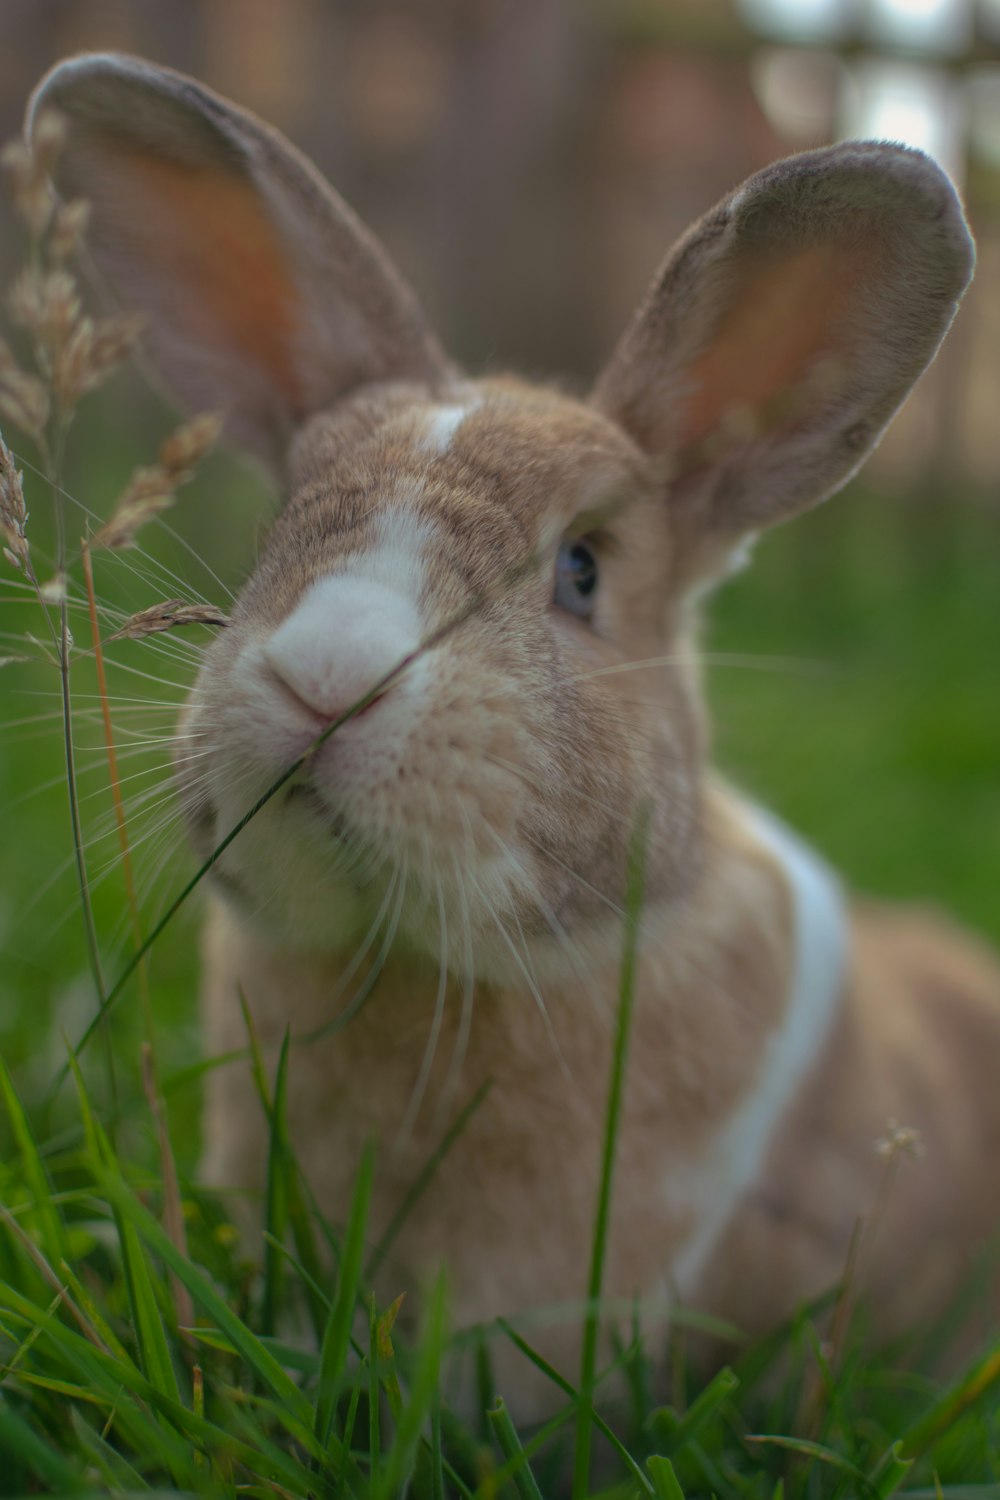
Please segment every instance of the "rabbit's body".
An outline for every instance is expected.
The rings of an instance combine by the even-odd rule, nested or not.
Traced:
[[[993,957],[935,914],[841,903],[836,884],[820,864],[811,878],[786,843],[726,789],[711,785],[706,806],[710,854],[694,889],[668,912],[646,912],[656,933],[639,967],[606,1287],[625,1327],[638,1289],[654,1327],[677,1300],[752,1333],[766,1330],[842,1277],[859,1219],[877,1219],[862,1259],[862,1280],[883,1335],[940,1310],[971,1273],[997,1223],[996,1162],[1000,1146],[1000,1106],[995,1087],[998,993]],[[485,1084],[488,1091],[405,1222],[380,1278],[384,1297],[424,1283],[436,1265],[449,1267],[453,1312],[460,1326],[491,1323],[498,1314],[530,1314],[532,1343],[568,1372],[578,1362],[579,1302],[587,1278],[619,969],[615,961],[545,992],[547,1018],[516,989],[487,986],[478,995],[453,1114]],[[424,956],[405,950],[387,963],[373,1000],[342,1031],[301,1048],[294,1057],[288,1119],[309,1181],[322,1204],[345,1214],[363,1144],[372,1137],[384,1141],[372,1202],[371,1241],[378,1242],[439,1143],[446,1121],[430,1119],[398,1139],[427,1045],[439,976]],[[241,985],[267,1044],[329,1026],[330,994],[341,991],[341,964],[320,964],[259,942],[219,904],[211,913],[206,942],[208,1045],[217,1054],[244,1047],[244,1021],[228,997]],[[206,1177],[216,1185],[259,1188],[268,1135],[252,1082],[244,1068],[229,1067],[214,1076],[206,1118]],[[458,985],[449,994],[428,1095],[443,1089],[462,1021]],[[921,1160],[897,1162],[891,1190],[882,1198],[890,1168],[877,1143],[891,1135],[893,1121],[907,1122],[921,1140]],[[509,1399],[529,1411],[545,1397],[520,1365]],[[815,958],[823,977],[817,990],[795,990]]]
[[[441,1135],[480,1086],[492,1085],[396,1236],[382,1273],[393,1294],[445,1262],[460,1323],[579,1302],[586,1282],[621,955],[628,851],[639,818],[646,826],[643,919],[606,1291],[660,1313],[675,1295],[754,1327],[772,1322],[840,1274],[857,1215],[871,1211],[885,1167],[874,1149],[891,1116],[923,1133],[927,1158],[898,1172],[868,1271],[873,1285],[901,1292],[906,1317],[938,1308],[995,1218],[1000,1102],[991,1078],[1000,1054],[1000,972],[966,940],[917,919],[853,911],[817,857],[711,777],[695,647],[697,601],[759,530],[827,497],[856,469],[943,338],[972,268],[971,244],[952,188],[928,159],[899,147],[852,142],[769,167],[717,207],[673,251],[588,401],[510,379],[464,380],[447,361],[379,247],[288,142],[192,82],[127,58],[84,58],[56,70],[39,94],[70,117],[62,184],[93,201],[92,251],[105,274],[151,312],[152,351],[189,401],[228,408],[233,432],[282,474],[288,498],[189,700],[176,761],[182,801],[197,851],[206,858],[290,763],[314,747],[296,779],[265,804],[217,860],[206,953],[206,1022],[211,1050],[242,1049],[241,990],[268,1044],[293,1032],[288,1101],[296,1147],[323,1210],[342,1218],[363,1141],[380,1141],[371,1236],[382,1235]],[[265,1150],[262,1116],[245,1063],[212,1074],[205,1128],[208,1175],[228,1187],[260,1186]],[[572,1356],[578,1318],[538,1339],[557,1360]],[[366,706],[317,746],[317,736],[363,698]]]
[[[770,1052],[801,1019],[789,1017],[794,962],[792,898],[782,869],[720,807],[708,814],[720,833],[716,853],[689,896],[675,903],[666,925],[655,908],[646,917],[663,932],[646,946],[638,977],[615,1203],[613,1270],[616,1294],[628,1297],[638,1286],[665,1297],[676,1259],[688,1252],[692,1288],[704,1255],[692,1255],[704,1224],[717,1221],[717,1192],[732,1200],[729,1176],[746,1172],[741,1141],[719,1161],[713,1149],[734,1118],[773,1108],[773,1091],[756,1088]],[[396,1252],[411,1285],[447,1252],[461,1319],[488,1320],[507,1309],[577,1303],[586,1282],[619,978],[619,924],[612,919],[602,939],[607,957],[544,987],[545,1013],[512,982],[478,986],[467,1044],[461,1041],[463,985],[453,982],[447,998],[426,1097],[441,1099],[457,1048],[462,1050],[461,1087],[451,1117],[485,1084],[489,1091],[441,1165],[401,1236]],[[311,1043],[293,1058],[292,1126],[310,1182],[323,1203],[346,1203],[365,1139],[383,1140],[371,1230],[378,1239],[449,1124],[427,1108],[415,1128],[400,1136],[425,1055],[438,985],[437,964],[405,944],[385,965],[372,999],[338,1034]],[[339,989],[343,963],[305,959],[258,942],[221,907],[215,907],[206,948],[211,1051],[241,1046],[242,1018],[226,999],[240,982],[261,1032],[274,1047],[289,1024],[298,1037],[330,1025],[330,996]],[[243,1125],[255,1116],[246,1069],[227,1068],[216,1078],[205,1133],[211,1144],[207,1173],[219,1185],[256,1180],[266,1145],[266,1124],[247,1134]],[[809,1021],[793,1062],[808,1070],[833,1003]],[[319,1114],[331,1118],[331,1135],[318,1136],[307,1124]],[[707,922],[714,938],[709,957],[696,931]],[[719,1034],[732,1038],[721,1067]],[[794,1097],[799,1077],[778,1085]]]
[[[1000,1105],[996,1090],[998,971],[994,955],[935,911],[859,903],[851,907],[849,968],[821,1056],[775,1135],[764,1171],[720,1237],[701,1285],[700,1298],[742,1328],[762,1331],[790,1312],[789,1288],[801,1299],[844,1275],[852,1226],[864,1219],[858,1278],[853,1291],[866,1297],[874,1326],[881,1335],[903,1332],[947,1306],[977,1267],[993,1280],[984,1282],[958,1345],[967,1350],[996,1324],[999,1309],[990,1253],[998,1225],[997,1161],[1000,1150]],[[917,1160],[907,1160],[910,1129]]]

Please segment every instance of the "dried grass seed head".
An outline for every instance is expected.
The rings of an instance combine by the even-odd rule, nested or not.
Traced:
[[[85,199],[75,199],[57,207],[52,220],[48,241],[49,254],[54,263],[61,264],[75,256],[79,251],[90,220],[90,205]]]
[[[184,482],[216,444],[222,430],[223,418],[220,413],[210,411],[199,414],[179,427],[163,443],[159,452],[159,463],[174,479],[174,483]]]
[[[54,195],[48,178],[66,139],[66,126],[61,114],[48,109],[38,116],[31,145],[21,141],[11,141],[0,151],[0,166],[15,208],[33,239],[41,238],[50,222],[55,206]]]
[[[0,389],[0,417],[12,423],[34,438],[40,437],[48,419],[49,404],[44,385],[33,377],[24,376],[22,390]]]
[[[0,416],[29,433],[32,437],[39,437],[48,419],[49,411],[48,393],[44,384],[38,377],[22,371],[7,343],[0,338]]]
[[[17,470],[10,452],[0,435],[0,525],[6,545],[3,548],[4,556],[13,567],[32,576],[29,548],[25,532],[28,515],[24,499],[22,474]]]
[[[48,108],[40,113],[35,123],[33,132],[32,151],[37,172],[48,176],[65,144],[67,133],[66,121],[58,111]]]
[[[53,213],[53,195],[45,176],[37,171],[35,159],[27,146],[17,141],[7,144],[0,153],[0,164],[8,193],[15,209],[33,239],[38,239],[43,235]]]
[[[132,547],[139,529],[174,504],[174,495],[169,476],[159,466],[142,466],[134,472],[108,520],[92,537],[92,547],[116,550]]]
[[[132,615],[108,640],[139,639],[181,626],[196,624],[224,627],[229,624],[228,618],[221,610],[211,605],[189,603],[183,600],[167,600]]]
[[[222,419],[218,413],[201,413],[182,425],[161,445],[158,465],[140,467],[134,472],[108,520],[93,537],[92,546],[117,550],[133,546],[139,530],[174,503],[176,489],[193,477],[196,466],[215,443],[221,430]]]
[[[877,1140],[875,1147],[876,1153],[880,1159],[888,1163],[904,1155],[917,1159],[921,1158],[925,1151],[923,1136],[917,1127],[901,1125],[895,1118],[890,1117],[886,1123],[886,1134]]]
[[[30,265],[15,280],[8,295],[8,309],[13,322],[30,332],[40,347],[40,352],[51,354],[65,344],[81,315],[81,300],[75,278],[63,268],[46,272]]]
[[[80,318],[64,344],[53,353],[51,374],[53,391],[62,409],[69,412],[83,396],[100,386],[125,359],[133,346],[143,322],[141,315],[123,314],[97,320],[85,315]]]

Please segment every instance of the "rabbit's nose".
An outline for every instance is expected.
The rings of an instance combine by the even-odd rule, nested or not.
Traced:
[[[332,575],[314,584],[263,647],[264,660],[280,680],[312,713],[331,720],[350,708],[419,646],[420,622],[415,604],[401,593],[376,580],[350,575]]]

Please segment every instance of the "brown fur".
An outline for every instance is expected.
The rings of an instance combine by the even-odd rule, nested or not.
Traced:
[[[873,1146],[891,1114],[925,1133],[927,1159],[903,1165],[866,1271],[892,1325],[934,1312],[955,1289],[995,1213],[999,970],[960,936],[911,916],[855,911],[846,980],[804,968],[839,1001],[828,1033],[801,981],[802,893],[751,811],[710,775],[695,656],[693,600],[747,533],[823,499],[857,466],[940,343],[971,270],[971,246],[950,185],[920,153],[858,142],[776,164],[715,208],[670,255],[588,403],[510,379],[464,380],[448,366],[380,249],[287,142],[190,81],[127,59],[97,58],[58,69],[39,91],[71,119],[63,181],[97,195],[97,259],[152,308],[154,349],[187,399],[227,398],[234,430],[270,457],[302,414],[288,457],[288,499],[187,707],[177,776],[195,844],[206,855],[325,721],[273,643],[334,583],[366,578],[392,617],[397,593],[430,634],[461,619],[310,760],[308,775],[266,805],[219,861],[205,948],[205,1013],[209,1050],[242,1049],[241,989],[270,1049],[292,1028],[290,1124],[306,1173],[327,1213],[342,1217],[362,1142],[381,1142],[371,1233],[380,1236],[447,1122],[488,1078],[493,1088],[414,1211],[383,1270],[381,1291],[390,1296],[447,1262],[459,1324],[577,1301],[585,1286],[619,967],[627,850],[638,807],[651,810],[642,940],[606,1291],[613,1300],[641,1293],[652,1324],[676,1293],[748,1326],[767,1326],[839,1276],[855,1217],[870,1210],[883,1172]],[[224,1187],[260,1186],[264,1127],[245,1062],[212,1074],[205,1124],[207,1176]],[[725,1129],[767,1104],[777,1042],[794,1034],[786,1108],[714,1241],[694,1257]],[[592,617],[584,619],[552,598],[559,543],[583,536],[600,564]],[[191,254],[174,265],[121,228],[138,206],[168,203]],[[213,230],[214,181],[250,216],[247,252]],[[573,1312],[532,1337],[559,1364],[575,1360],[579,1321]],[[344,676],[336,636],[300,644],[332,691]],[[183,350],[155,315],[165,302],[193,308]],[[250,333],[262,293],[295,327]],[[337,1016],[371,981],[372,993],[344,1025]],[[519,1372],[520,1410],[541,1409]]]
[[[861,1257],[862,1279],[882,1334],[911,1330],[930,1309],[941,1309],[989,1250],[999,1228],[997,1159],[1000,1151],[1000,1110],[996,1105],[996,1067],[1000,1046],[1000,985],[995,956],[935,912],[911,912],[864,904],[854,909],[852,975],[833,1037],[774,1146],[767,1171],[719,1247],[706,1281],[706,1295],[714,1306],[749,1331],[767,1328],[788,1311],[790,1288],[800,1297],[836,1282],[845,1270],[851,1235],[860,1216],[868,1221]],[[917,1159],[900,1158],[890,1167],[874,1148],[891,1119],[919,1130],[924,1153]],[[1000,1285],[991,1273],[991,1290],[977,1306],[974,1333],[987,1334],[1000,1317]]]
[[[568,1372],[578,1362],[579,1303],[586,1285],[618,971],[616,953],[601,972],[544,990],[549,1025],[520,990],[493,984],[480,991],[454,1112],[489,1080],[487,1099],[448,1155],[407,1225],[404,1241],[381,1275],[386,1298],[421,1285],[446,1252],[453,1275],[453,1314],[459,1326],[491,1322],[499,1313],[541,1314],[531,1340]],[[688,1205],[670,1194],[671,1168],[682,1168],[708,1145],[714,1124],[737,1104],[753,1080],[753,1061],[782,1011],[779,998],[787,985],[788,903],[781,879],[735,824],[722,798],[707,810],[712,856],[696,892],[678,906],[643,958],[631,1042],[633,1062],[625,1107],[606,1293],[625,1310],[639,1288],[649,1299],[651,1322],[662,1321],[671,1291],[670,1255],[692,1228]],[[430,1154],[446,1121],[430,1110],[402,1140],[398,1131],[423,1055],[436,972],[423,956],[404,949],[387,963],[369,1002],[342,1032],[295,1049],[288,1117],[306,1175],[320,1202],[344,1209],[363,1144],[373,1136],[382,1142],[370,1227],[375,1244]],[[286,1025],[300,1039],[328,1024],[341,964],[317,962],[258,943],[217,903],[212,910],[205,947],[207,1043],[210,1055],[246,1047],[242,1017],[230,997],[239,982],[273,1056]],[[208,1099],[206,1177],[222,1188],[257,1182],[266,1151],[266,1129],[246,1065],[231,1065],[220,1073]],[[441,1098],[460,1023],[461,985],[453,984],[428,1095]],[[518,1367],[516,1404],[526,1411],[522,1370]]]

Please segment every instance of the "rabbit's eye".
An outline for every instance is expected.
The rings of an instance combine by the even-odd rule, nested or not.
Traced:
[[[598,577],[597,561],[591,548],[587,543],[579,540],[563,541],[557,557],[554,599],[557,605],[582,618],[588,618],[593,614]]]

